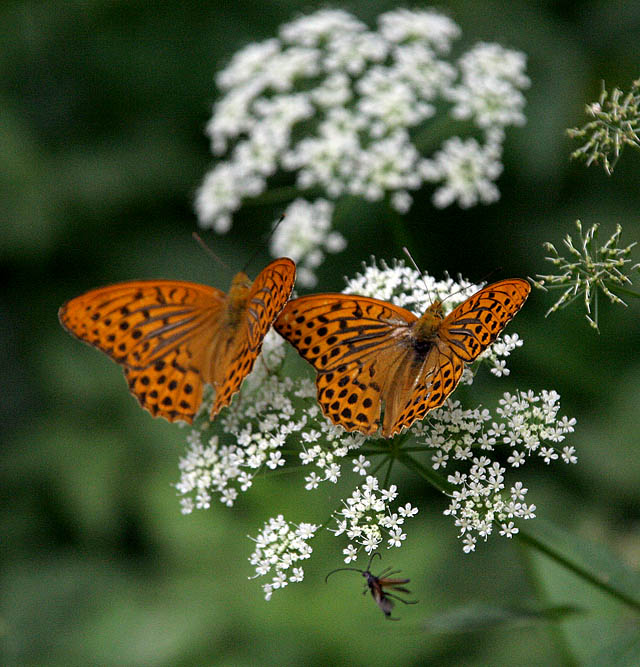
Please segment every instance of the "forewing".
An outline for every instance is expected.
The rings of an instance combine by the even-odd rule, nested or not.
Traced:
[[[238,331],[229,329],[220,333],[230,339],[224,342],[220,349],[229,350],[229,358],[222,363],[220,377],[215,383],[216,394],[211,413],[212,420],[221,409],[229,404],[233,396],[239,389],[244,378],[250,373],[261,350],[264,338],[289,299],[295,280],[295,263],[288,258],[281,258],[272,262],[260,273],[252,284],[248,294],[246,310]]]
[[[440,339],[448,344],[456,355],[466,362],[472,361],[488,347],[520,309],[528,297],[531,288],[528,282],[522,279],[507,279],[488,286],[482,289],[454,309],[443,321],[438,332]]]
[[[403,342],[407,338],[410,324],[417,319],[413,314],[389,303],[370,298],[340,294],[320,294],[293,300],[289,302],[275,323],[276,330],[295,347],[301,356],[312,364],[318,372],[316,380],[318,399],[324,414],[334,423],[350,431],[357,431],[370,435],[378,430],[382,396],[390,370],[403,355]]]
[[[294,285],[296,273],[295,263],[287,257],[275,260],[262,270],[251,286],[247,307],[247,334],[250,347],[259,349],[265,336],[285,306],[290,297]]]
[[[332,371],[345,364],[350,364],[366,355],[373,354],[386,349],[393,344],[393,333],[400,328],[405,328],[417,320],[413,314],[390,303],[367,297],[328,293],[308,296],[291,300],[277,319],[274,326],[283,337],[296,348],[299,354],[319,371]]]
[[[182,419],[190,423],[201,401],[203,380],[201,370],[193,360],[210,339],[225,300],[225,294],[218,289],[185,281],[151,280],[122,283],[93,290],[71,300],[60,308],[59,317],[63,326],[76,337],[101,350],[123,367],[130,389],[144,408],[171,421]]]

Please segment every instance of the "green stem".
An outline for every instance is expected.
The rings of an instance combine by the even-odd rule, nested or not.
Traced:
[[[267,205],[279,204],[292,201],[298,196],[301,196],[303,192],[307,195],[310,193],[315,197],[314,190],[302,191],[299,187],[292,185],[290,186],[284,186],[267,190],[256,197],[244,200],[242,206],[257,207]]]
[[[523,568],[529,580],[530,585],[539,603],[541,608],[551,608],[552,602],[548,597],[545,590],[532,557],[531,551],[527,548],[523,542],[516,542],[519,547],[519,553]],[[566,635],[563,631],[559,620],[549,619],[547,625],[552,642],[556,650],[556,654],[563,665],[570,667],[576,667],[579,663],[575,658],[567,641]]]
[[[620,286],[614,286],[608,285],[609,290],[617,294],[619,293],[629,297],[640,298],[640,293],[634,291]]]
[[[387,470],[383,484],[383,488],[388,488],[388,485],[394,460],[393,458],[389,458],[389,463],[387,469]]]
[[[382,468],[386,461],[386,459],[382,459],[377,466],[372,469],[371,474],[371,475],[375,476],[379,469],[380,470]]]
[[[556,526],[537,518],[534,523],[520,528],[516,539],[539,551],[599,589],[640,612],[640,576],[598,545],[584,541],[575,535],[569,535]]]
[[[451,494],[456,487],[448,482],[440,475],[435,472],[431,469],[421,464],[406,452],[406,450],[402,450],[398,456],[398,460],[403,463],[409,468],[415,472],[421,477],[430,483],[436,488],[446,494]]]

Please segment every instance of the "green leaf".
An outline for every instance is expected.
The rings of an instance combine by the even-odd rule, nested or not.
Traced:
[[[549,522],[538,519],[520,528],[517,538],[538,550],[599,588],[636,609],[640,611],[640,574],[632,570],[618,558],[601,545],[587,541],[580,537],[569,533]]]
[[[584,663],[585,667],[597,667],[601,665],[607,665],[611,667],[637,667],[640,653],[640,632],[636,629],[632,633],[629,628],[624,628],[613,637],[611,637],[609,642],[588,661]]]
[[[454,633],[480,631],[507,625],[516,625],[520,626],[560,619],[581,612],[579,608],[569,605],[556,605],[541,607],[534,604],[522,606],[511,606],[497,605],[478,602],[453,609],[428,619],[425,627],[428,631],[436,633]]]

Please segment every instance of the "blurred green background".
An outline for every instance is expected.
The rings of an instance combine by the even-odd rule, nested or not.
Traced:
[[[452,523],[441,515],[447,501],[411,475],[394,479],[421,512],[409,527],[406,547],[384,557],[407,574],[419,605],[397,609],[400,623],[388,623],[362,591],[359,575],[342,573],[324,583],[325,572],[339,565],[338,541],[319,536],[305,581],[264,600],[247,559],[252,544],[245,538],[279,510],[293,520],[317,520],[339,500],[347,486],[317,491],[318,516],[297,515],[304,492],[298,475],[262,480],[230,510],[220,505],[183,518],[174,489],[185,432],[140,410],[115,364],[69,337],[57,323],[60,303],[91,287],[134,278],[181,278],[226,288],[232,276],[259,246],[278,210],[243,208],[229,237],[205,236],[230,269],[214,264],[189,237],[196,227],[192,197],[212,159],[203,130],[216,94],[212,77],[240,46],[273,36],[280,24],[325,2],[149,2],[95,0],[83,2],[4,2],[1,7],[0,240],[3,288],[0,306],[2,401],[0,624],[1,664],[143,665],[195,664],[416,664],[459,665],[559,664],[549,627],[523,622],[459,633],[441,617],[473,603],[521,605],[543,591],[550,603],[579,605],[584,611],[560,626],[579,661],[596,660],[604,638],[623,636],[633,619],[629,611],[539,556],[532,560],[538,579],[531,581],[518,544],[497,538],[464,556]],[[420,192],[406,220],[417,262],[436,277],[446,270],[475,280],[549,273],[542,241],[559,243],[577,219],[602,225],[603,239],[622,223],[624,244],[640,238],[640,156],[626,150],[612,178],[567,158],[578,144],[565,137],[565,128],[585,123],[584,104],[598,98],[601,81],[626,89],[638,75],[637,38],[640,33],[640,2],[514,2],[439,2],[463,29],[462,47],[484,39],[528,53],[527,126],[508,131],[500,202],[492,206],[436,211],[430,204],[431,189]],[[513,327],[526,342],[510,363],[513,373],[507,381],[476,384],[485,405],[493,405],[498,392],[516,387],[559,390],[564,413],[577,418],[578,467],[532,461],[521,474],[538,515],[608,548],[636,569],[640,558],[640,442],[640,307],[601,307],[601,336],[589,329],[580,306],[543,319],[552,297],[535,290]],[[361,206],[337,223],[350,244],[346,252],[330,258],[320,272],[320,289],[337,291],[371,254],[389,259],[402,253],[393,243],[389,211]],[[338,4],[374,26],[376,15],[398,3],[366,0]],[[264,251],[249,270],[254,274],[268,259]]]

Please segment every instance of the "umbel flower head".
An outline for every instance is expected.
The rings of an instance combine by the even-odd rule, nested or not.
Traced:
[[[546,258],[556,267],[559,273],[548,275],[537,275],[538,280],[532,280],[535,286],[544,290],[559,289],[564,290],[562,295],[547,311],[546,316],[570,304],[582,294],[584,298],[587,322],[598,331],[598,297],[601,290],[612,303],[627,305],[615,292],[633,283],[625,271],[637,270],[640,265],[628,266],[632,261],[629,256],[636,242],[624,247],[619,246],[622,229],[618,224],[616,230],[602,246],[598,244],[598,224],[593,225],[584,233],[580,219],[576,224],[580,242],[576,244],[568,233],[563,242],[569,253],[569,258],[562,257],[553,244],[548,242],[543,245],[552,255]],[[625,293],[631,296],[638,296],[626,288]]]
[[[346,11],[323,9],[281,26],[279,36],[243,47],[215,79],[222,94],[207,125],[213,153],[218,159],[198,190],[196,208],[201,225],[223,233],[231,229],[233,213],[249,198],[259,202],[274,173],[290,173],[295,185],[270,191],[263,199],[272,203],[293,202],[285,214],[299,217],[301,195],[333,201],[345,195],[386,202],[403,214],[412,206],[412,192],[426,184],[434,183],[433,205],[443,207],[456,203],[463,207],[495,202],[500,195],[495,182],[502,170],[501,157],[506,127],[525,123],[523,90],[529,85],[524,54],[494,44],[480,43],[455,59],[449,54],[462,31],[453,20],[434,10],[393,10],[380,15],[374,31]],[[330,229],[333,205],[308,203],[322,220],[323,232],[318,238],[309,225],[301,227],[295,235],[281,231],[279,240],[272,243],[272,253],[290,255],[302,266],[302,283],[311,286],[320,253],[343,250],[346,241]],[[445,138],[429,129],[445,114],[455,133]]]
[[[301,502],[299,516],[285,519],[281,514],[268,521],[255,539],[256,548],[250,559],[257,577],[272,575],[263,588],[268,600],[275,590],[302,579],[305,574],[297,562],[313,554],[308,542],[321,525],[341,541],[342,558],[348,563],[382,548],[400,548],[410,537],[409,526],[418,514],[417,502],[402,491],[402,475],[391,481],[402,466],[444,492],[443,512],[452,519],[465,552],[474,551],[478,540],[496,534],[509,538],[518,532],[517,522],[534,518],[536,506],[525,500],[529,491],[513,474],[535,456],[547,464],[560,460],[570,464],[577,461],[574,448],[563,441],[575,428],[575,420],[560,415],[559,395],[555,391],[505,390],[496,407],[462,405],[471,396],[459,388],[442,406],[392,440],[349,433],[327,421],[318,405],[311,367],[302,377],[291,374],[295,354],[273,330],[265,340],[264,355],[244,384],[240,396],[211,424],[205,402],[187,438],[187,451],[180,464],[181,478],[177,485],[184,513],[209,508],[215,499],[231,507],[241,493],[249,491],[257,474],[289,471],[288,486],[292,486],[292,475],[298,472],[300,494],[311,493],[323,484],[339,484],[341,499],[322,512],[322,517],[302,516],[309,503]],[[453,308],[479,288],[463,279],[435,281],[398,261],[390,265],[372,260],[359,275],[347,282],[345,293],[357,293],[387,300],[421,315],[434,298],[444,300],[445,308]],[[473,369],[467,368],[460,383],[469,389],[475,372],[487,367],[500,382],[511,377],[505,359],[524,344],[513,331],[483,352]]]
[[[640,149],[640,79],[633,81],[631,91],[625,95],[620,89],[614,88],[610,96],[602,81],[602,91],[598,102],[586,104],[586,114],[594,119],[580,128],[571,128],[566,131],[571,138],[586,139],[585,143],[571,154],[572,158],[585,160],[587,166],[601,162],[607,174],[611,176],[625,145]]]

